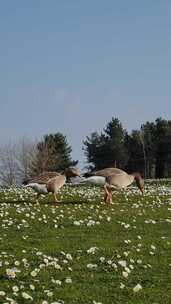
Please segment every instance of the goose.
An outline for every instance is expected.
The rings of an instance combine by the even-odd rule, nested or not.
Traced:
[[[124,189],[135,181],[138,187],[143,194],[144,190],[144,181],[140,174],[141,173],[135,173],[129,174],[126,172],[118,168],[114,168],[110,167],[112,168],[105,168],[101,170],[90,172],[92,173],[86,173],[85,176],[90,176],[81,182],[85,183],[89,183],[94,184],[101,186],[103,186],[105,194],[104,199],[106,203],[109,202],[111,203],[112,199],[112,188],[120,189]]]
[[[23,185],[26,187],[30,187],[31,188],[35,191],[37,192],[37,198],[41,195],[39,194],[44,194],[53,193],[55,200],[55,202],[59,202],[57,198],[57,194],[60,188],[62,188],[64,184],[65,184],[67,179],[72,178],[70,177],[80,176],[80,170],[77,168],[73,167],[69,167],[64,171],[64,175],[57,172],[45,172],[39,175],[29,179],[23,181]]]
[[[85,173],[84,175],[85,177],[98,176],[106,177],[111,175],[114,174],[127,174],[126,172],[120,169],[115,167],[114,168],[112,167],[108,167],[110,168],[106,168],[99,170]]]
[[[105,191],[104,198],[105,202],[108,203],[108,202],[111,203],[112,201],[112,188],[119,189],[124,189],[135,181],[137,185],[137,186],[143,195],[144,189],[144,180],[141,176],[140,173],[137,172],[129,174],[124,171],[123,172],[114,174],[112,174],[106,177],[104,188],[104,193]]]
[[[90,184],[100,186],[104,186],[106,181],[106,177],[111,175],[114,174],[123,174],[127,175],[128,174],[124,171],[118,168],[114,168],[110,167],[112,168],[105,168],[101,170],[96,171],[88,172],[83,175],[85,178],[80,181],[80,183],[86,184]]]
[[[105,184],[106,178],[102,176],[91,176],[89,177],[80,179],[82,180],[78,182],[80,183],[78,184],[93,185],[100,186],[104,186]]]

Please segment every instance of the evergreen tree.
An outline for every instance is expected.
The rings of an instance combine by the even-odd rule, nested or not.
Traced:
[[[105,137],[102,133],[100,136],[97,132],[93,132],[90,136],[87,136],[85,141],[83,141],[83,149],[84,151],[89,164],[88,169],[91,170],[104,168],[105,164],[104,162],[105,156],[105,147],[106,143],[105,141]]]
[[[105,166],[107,167],[114,166],[120,168],[124,168],[124,167],[127,162],[127,152],[125,144],[125,140],[126,132],[123,128],[121,122],[116,118],[111,118],[113,119],[109,122],[104,130],[105,134],[105,144],[106,148],[105,159]]]
[[[144,174],[144,157],[142,140],[142,136],[141,132],[137,130],[133,130],[131,134],[129,135],[127,134],[125,138],[125,143],[127,147],[128,155],[128,161],[126,166],[126,170],[129,172],[136,172],[136,171]]]
[[[143,139],[143,143],[145,152],[145,159],[144,163],[146,175],[146,177],[150,178],[154,178],[155,177],[156,161],[156,148],[157,150],[156,143],[156,127],[155,123],[151,122],[147,122],[141,126],[141,130]]]
[[[107,167],[118,167],[123,168],[127,160],[127,156],[125,144],[124,140],[126,132],[124,131],[120,122],[117,118],[113,118],[107,125],[103,132],[100,136],[97,132],[92,133],[90,137],[87,136],[85,141],[83,141],[83,149],[87,158],[88,163],[90,163],[90,169],[101,169]]]
[[[71,153],[72,149],[71,148],[68,144],[66,138],[67,137],[60,133],[55,133],[57,134],[52,134],[46,135],[44,136],[42,141],[38,143],[37,148],[38,149],[37,158],[35,166],[35,173],[40,173],[44,171],[62,171],[67,167],[76,165],[79,161],[73,161],[71,158]]]
[[[156,119],[156,177],[159,178],[163,177],[167,177],[170,175],[171,171],[171,121],[168,121],[161,118],[157,118],[159,119]]]

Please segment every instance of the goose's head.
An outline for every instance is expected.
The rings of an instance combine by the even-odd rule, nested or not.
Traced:
[[[70,167],[66,169],[65,170],[65,174],[67,178],[76,177],[78,176],[81,177],[81,174],[79,169],[75,167]]]
[[[137,186],[141,192],[142,193],[144,193],[144,180],[140,174],[138,173],[134,173],[133,176],[134,174],[134,178],[136,182]]]
[[[24,186],[28,185],[28,179],[24,179],[22,183],[23,187]]]

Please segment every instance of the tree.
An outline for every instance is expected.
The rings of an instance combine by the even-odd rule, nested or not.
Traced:
[[[157,118],[155,122],[147,122],[141,126],[141,130],[136,130],[132,131],[131,135],[128,135],[127,142],[127,146],[129,158],[127,169],[133,171],[131,170],[136,170],[145,173],[145,177],[152,178],[156,177],[158,178],[165,177],[169,177],[171,174],[171,121],[168,121],[161,118]]]
[[[139,172],[144,173],[144,153],[142,143],[142,136],[141,131],[135,130],[134,129],[130,135],[127,134],[125,138],[125,143],[127,148],[128,154],[128,161],[126,167],[125,167],[128,172],[135,172],[135,171]]]
[[[120,121],[116,118],[111,118],[113,119],[109,122],[104,130],[106,137],[106,152],[105,156],[106,160],[105,163],[106,167],[115,166],[115,167],[124,168],[126,163],[127,163],[127,151],[126,147],[125,142],[126,131],[124,130]]]
[[[7,144],[6,144],[0,148],[0,183],[5,186],[15,186],[18,182],[18,175],[19,163],[16,157],[17,153],[17,147],[15,144],[9,143]]]
[[[87,162],[90,163],[90,169],[101,169],[107,167],[114,166],[123,167],[127,161],[127,156],[125,144],[124,140],[126,132],[122,127],[120,122],[117,118],[113,118],[106,126],[103,131],[100,135],[96,132],[93,133],[89,136],[87,136],[85,141],[83,141],[83,149],[87,158]]]
[[[35,166],[35,173],[40,173],[44,171],[61,171],[70,166],[74,166],[79,162],[77,161],[73,161],[71,158],[71,153],[72,149],[71,148],[68,144],[66,138],[67,137],[60,133],[55,133],[57,134],[52,134],[46,135],[44,136],[42,141],[37,144],[38,153],[37,154],[37,158]]]
[[[42,173],[44,171],[62,171],[67,167],[76,165],[78,161],[73,161],[71,158],[71,153],[72,149],[68,144],[65,136],[60,133],[45,135],[42,141],[38,142],[34,142],[24,137],[19,141],[15,144],[10,143],[1,147],[0,150],[0,183],[6,186],[10,186],[20,184],[25,179],[36,174]]]
[[[171,121],[168,121],[161,118],[157,118],[159,119],[156,119],[156,177],[160,178],[163,177],[168,177],[171,172]]]
[[[83,141],[83,149],[89,164],[89,165],[87,168],[91,171],[95,169],[100,169],[105,167],[105,148],[106,146],[105,137],[102,133],[100,136],[97,132],[93,132],[90,136],[87,136],[85,141]]]
[[[34,164],[37,156],[37,152],[36,143],[32,141],[25,137],[22,138],[22,139],[15,143],[11,143],[11,142],[0,147],[0,183],[5,186],[14,186],[22,183],[23,180],[28,178],[28,176],[32,175],[34,171]]]
[[[17,150],[16,157],[19,162],[18,174],[20,177],[20,178],[22,182],[25,178],[26,179],[33,174],[35,170],[35,166],[37,158],[38,149],[37,148],[37,142],[35,141],[33,141],[25,137],[23,137],[17,144]]]
[[[156,177],[155,176],[156,160],[156,128],[155,123],[151,122],[147,122],[141,126],[142,142],[144,157],[145,177],[152,178]]]

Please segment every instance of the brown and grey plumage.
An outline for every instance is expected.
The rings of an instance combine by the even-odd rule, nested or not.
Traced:
[[[50,179],[60,175],[61,174],[57,172],[53,172],[47,171],[48,172],[44,172],[41,174],[40,175],[31,177],[23,181],[23,184],[35,183],[44,184]]]
[[[129,174],[122,170],[118,169],[115,174],[112,174],[106,177],[106,181],[104,187],[105,193],[105,197],[104,195],[105,202],[107,202],[111,203],[112,201],[112,188],[120,189],[124,189],[135,181],[137,185],[137,186],[142,193],[144,192],[144,180],[139,173],[136,172],[136,173]],[[115,169],[117,169],[116,167]]]
[[[57,198],[57,194],[60,188],[66,183],[66,179],[71,177],[80,176],[80,172],[78,168],[72,167],[70,167],[65,170],[64,174],[61,174],[57,172],[45,172],[39,175],[24,181],[23,184],[27,186],[28,187],[30,187],[35,190],[38,194],[38,196],[41,194],[46,194],[50,193],[50,192],[54,194],[55,200],[57,202],[58,202]]]
[[[105,195],[104,196],[105,202],[111,202],[112,200],[112,188],[120,189],[124,189],[135,181],[138,187],[143,194],[144,188],[144,181],[140,174],[139,173],[135,173],[129,174],[126,172],[118,168],[113,167],[115,168],[109,167],[111,168],[104,168],[104,169],[86,173],[84,176],[90,176],[81,182],[84,182],[82,183],[92,184],[100,186],[104,186]]]
[[[91,176],[100,176],[105,177],[109,176],[113,174],[122,174],[120,173],[125,174],[123,173],[127,174],[126,172],[118,168],[114,168],[110,167],[109,168],[105,168],[100,170],[89,172],[85,174],[86,177]]]

